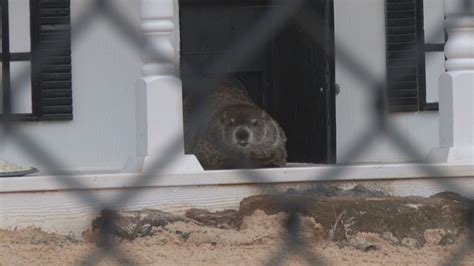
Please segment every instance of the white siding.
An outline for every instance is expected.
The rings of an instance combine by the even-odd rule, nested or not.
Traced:
[[[385,0],[335,0],[335,26],[336,42],[345,49],[367,70],[384,80],[385,72]],[[372,95],[367,93],[367,86],[365,82],[355,75],[346,67],[338,56],[338,51],[336,51],[336,82],[341,85],[341,93],[336,97],[337,127],[337,149],[338,157],[342,156],[359,137],[370,129],[373,119],[371,119],[372,105]],[[392,119],[403,133],[415,146],[421,153],[427,155],[430,149],[438,146],[439,141],[438,126],[438,112],[412,112],[392,115]],[[396,147],[392,145],[384,138],[374,140],[374,145],[366,153],[350,162],[396,162],[411,161],[410,156],[399,153]],[[436,98],[431,92],[437,89],[428,88],[430,97]],[[437,86],[438,82],[429,81],[429,86]],[[429,73],[426,77],[431,78],[436,75]],[[442,3],[436,0],[432,4]],[[438,59],[436,63],[441,64]]]
[[[136,157],[135,128],[135,82],[140,76],[141,61],[139,55],[139,51],[115,29],[115,25],[103,19],[97,19],[80,36],[76,36],[73,30],[72,62],[74,117],[72,122],[21,122],[17,128],[33,139],[47,151],[63,162],[66,169],[81,171],[94,170],[115,171],[123,168],[128,159]],[[31,164],[45,171],[45,166],[40,164],[30,157],[13,141],[0,134],[0,159],[18,163]],[[138,28],[139,24],[139,0],[120,0],[115,2],[120,6],[119,10]],[[71,2],[72,24],[77,23],[78,16],[91,1],[77,0]]]

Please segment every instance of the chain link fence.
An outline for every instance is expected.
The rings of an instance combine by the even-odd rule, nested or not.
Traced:
[[[296,22],[304,33],[310,36],[316,45],[329,53],[334,49],[342,66],[363,81],[368,92],[372,95],[373,111],[372,125],[362,137],[356,140],[346,153],[339,155],[340,161],[351,161],[359,156],[370,147],[376,136],[386,136],[392,144],[414,161],[425,162],[425,155],[416,149],[414,144],[394,125],[388,119],[386,96],[386,82],[361,65],[354,56],[338,43],[333,47],[328,47],[317,35],[314,26],[325,27],[323,21],[312,13],[308,12],[295,16],[303,4],[304,0],[279,0],[271,10],[261,17],[251,30],[241,37],[239,42],[229,49],[230,51],[208,66],[208,72],[217,73],[212,79],[201,79],[196,69],[193,81],[196,85],[197,98],[200,105],[189,119],[192,128],[206,123],[209,118],[206,108],[206,93],[224,79],[228,77],[229,69],[236,69],[239,65],[252,59],[264,46],[266,41],[290,20]],[[81,191],[71,190],[81,201],[92,206],[101,203],[102,208],[101,245],[84,259],[86,264],[97,264],[104,255],[111,255],[128,264],[136,263],[113,244],[113,226],[116,216],[113,206],[124,205],[132,201],[142,191],[138,189],[130,189],[119,195],[115,200],[104,202],[93,195]],[[99,17],[109,20],[124,37],[140,51],[145,47],[154,47],[142,38],[142,33],[137,31],[133,23],[120,15],[114,1],[96,0],[76,19],[77,23],[71,26],[72,32],[72,43],[80,39]],[[286,245],[280,250],[276,250],[273,256],[268,259],[268,265],[278,265],[292,252],[297,251],[310,265],[327,265],[328,261],[307,249],[307,245],[301,239],[297,212],[305,208],[305,202],[291,202],[287,210],[292,210],[288,213],[287,228],[289,233],[285,240]],[[47,152],[34,140],[19,131],[15,130],[15,121],[4,116],[2,120],[2,128],[23,151],[41,162],[46,168],[57,169],[62,173],[68,173],[58,156]],[[173,162],[182,151],[178,148],[184,136],[178,134],[175,140],[171,142],[165,152],[167,156],[152,163],[152,167],[139,176],[130,187],[145,187],[153,180],[160,177],[161,170]],[[434,182],[439,182],[449,191],[460,191],[458,185],[444,178],[450,176],[442,169],[430,164],[418,164],[421,169],[433,177]],[[24,69],[18,76],[12,77],[10,83],[12,89],[24,88],[30,77],[29,69]],[[256,184],[271,181],[271,177],[256,171],[246,171],[242,174],[248,181]],[[71,174],[55,175],[56,182],[72,187],[83,187]],[[471,251],[474,237],[473,233],[457,252],[461,256]],[[322,174],[327,181],[343,172],[345,168],[335,167]],[[164,58],[156,49],[147,54],[158,62]],[[474,206],[470,205],[470,225],[474,232]],[[49,59],[55,54],[50,50],[50,54],[41,57],[42,64],[47,64]],[[11,106],[4,106],[4,114],[11,113]],[[444,265],[452,265],[451,261],[440,262]],[[444,32],[444,27],[440,23],[439,30]],[[468,5],[473,2],[463,1]],[[57,36],[58,40],[65,36]]]

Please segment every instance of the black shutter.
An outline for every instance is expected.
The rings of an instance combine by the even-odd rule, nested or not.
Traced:
[[[423,18],[423,9],[422,0],[386,0],[386,57],[387,79],[387,94],[389,110],[393,112],[416,111],[423,109],[420,104],[424,103],[425,95],[421,95],[425,90],[425,70],[424,45]]]
[[[43,120],[71,120],[73,116],[72,111],[71,57],[70,11],[70,0],[30,0],[31,10],[32,56],[33,80],[33,112],[38,119]]]

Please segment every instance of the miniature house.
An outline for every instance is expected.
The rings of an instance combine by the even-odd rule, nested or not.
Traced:
[[[192,75],[204,77],[216,75],[206,67],[233,54],[231,48],[250,38],[257,45],[244,48],[253,54],[252,59],[218,70],[241,80],[253,100],[278,120],[287,133],[290,167],[281,169],[261,169],[261,173],[271,173],[274,183],[321,181],[326,177],[314,177],[333,167],[349,167],[348,174],[335,176],[337,180],[418,178],[430,176],[415,169],[421,158],[435,159],[456,178],[473,177],[474,139],[473,49],[474,9],[461,7],[466,0],[307,0],[289,21],[269,15],[282,2],[267,0],[128,0],[109,1],[113,9],[92,0],[2,0],[2,106],[6,116],[14,118],[15,136],[0,130],[0,159],[37,167],[41,172],[36,176],[0,180],[0,196],[8,194],[8,208],[20,207],[13,194],[35,191],[61,191],[71,189],[107,189],[107,195],[128,187],[135,174],[150,171],[163,178],[139,186],[156,187],[162,194],[145,195],[134,207],[145,206],[150,202],[169,207],[174,205],[162,201],[175,195],[162,187],[183,187],[178,190],[187,195],[204,195],[187,186],[250,183],[238,177],[235,171],[204,171],[193,155],[184,153],[182,113],[183,97],[193,88]],[[386,83],[385,96],[391,121],[417,152],[417,156],[407,153],[383,134],[372,137],[356,156],[346,156],[370,133],[376,132],[373,84]],[[76,172],[85,185],[72,188],[62,183],[58,184],[50,174],[60,171]],[[318,18],[320,23],[303,28],[296,19],[308,14]],[[227,187],[222,196],[233,195],[232,202],[251,192]],[[210,199],[193,201],[191,196],[187,199],[196,205],[220,207],[226,206],[226,200],[212,206]],[[250,35],[265,24],[276,30],[260,35]],[[36,155],[24,138],[34,140],[35,147],[49,156]],[[5,215],[4,224],[18,223],[18,217]],[[438,186],[430,189],[428,193],[444,189]],[[48,201],[55,201],[52,192]],[[462,182],[472,183],[472,178]]]
[[[181,119],[181,91],[185,94],[192,85],[187,80],[189,69],[196,68],[202,69],[224,55],[272,9],[273,2],[264,0],[226,1],[221,2],[184,0],[177,1],[120,1],[117,8],[137,29],[140,24],[145,37],[169,57],[160,62],[132,44],[114,22],[103,16],[91,19],[94,26],[76,34],[72,27],[72,42],[64,41],[65,47],[46,68],[37,63],[43,52],[61,47],[61,40],[42,41],[69,30],[69,25],[80,24],[80,15],[90,3],[75,1],[48,1],[30,5],[28,0],[11,1],[8,11],[9,27],[1,38],[9,41],[9,75],[2,80],[8,84],[20,74],[27,76],[39,71],[39,76],[20,83],[21,89],[11,89],[13,111],[19,118],[18,129],[36,140],[53,154],[60,154],[69,169],[81,172],[97,171],[116,172],[140,170],[141,159],[152,153],[160,154],[170,137],[182,130]],[[403,5],[388,1],[346,1],[312,0],[305,9],[322,20],[324,27],[314,27],[322,47],[294,22],[287,23],[266,41],[263,47],[253,59],[228,72],[243,81],[253,99],[279,121],[287,133],[289,161],[297,163],[392,163],[414,161],[381,138],[362,156],[345,162],[342,157],[356,137],[370,128],[372,95],[367,95],[363,77],[354,75],[344,61],[338,60],[339,50],[354,55],[354,59],[370,73],[387,78],[387,95],[393,119],[424,154],[439,146],[438,78],[444,71],[444,55],[445,31],[441,29],[444,17],[442,1],[409,1]],[[1,157],[16,162],[38,165],[34,158],[27,158],[16,145],[2,136]],[[410,72],[405,81],[393,82],[402,69]],[[154,76],[159,89],[144,88]],[[194,159],[181,159],[193,169]],[[167,76],[179,74],[182,79],[173,81]],[[336,98],[335,88],[337,82],[341,92]],[[403,52],[412,56],[407,58],[397,58]],[[163,84],[176,87],[167,92]],[[200,73],[204,77],[213,73]],[[161,47],[167,42],[168,48]]]

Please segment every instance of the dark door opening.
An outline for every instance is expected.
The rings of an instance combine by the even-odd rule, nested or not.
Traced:
[[[278,121],[287,135],[288,162],[309,163],[336,163],[335,120],[335,76],[333,0],[307,0],[302,10],[320,18],[324,21],[324,27],[310,27],[320,31],[316,33],[329,49],[317,45],[295,20],[291,20],[272,38],[268,40],[264,49],[248,63],[240,66],[230,74],[243,82],[250,97]],[[203,69],[224,54],[229,52],[228,48],[233,46],[245,37],[245,33],[252,28],[271,7],[271,0],[229,0],[225,1],[205,0],[180,0],[180,36],[181,46],[180,67],[184,97],[192,90],[192,83],[189,79],[191,69]],[[213,73],[202,73],[204,77]]]

